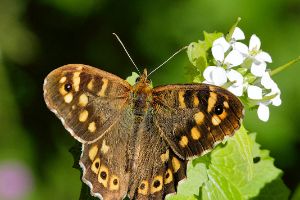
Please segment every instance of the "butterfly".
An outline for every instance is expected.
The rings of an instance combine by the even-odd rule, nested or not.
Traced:
[[[80,159],[80,165],[83,171],[82,181],[89,186],[92,195],[101,199],[121,199],[127,196],[131,199],[163,199],[168,195],[176,193],[178,183],[186,178],[186,169],[188,160],[203,155],[208,152],[225,138],[233,135],[235,131],[239,129],[243,115],[243,106],[239,99],[227,90],[217,86],[205,84],[174,84],[156,87],[152,88],[146,70],[137,78],[136,83],[132,86],[124,80],[112,74],[90,66],[79,64],[69,64],[56,69],[47,76],[44,82],[44,99],[49,109],[56,114],[70,134],[82,144],[82,153]]]

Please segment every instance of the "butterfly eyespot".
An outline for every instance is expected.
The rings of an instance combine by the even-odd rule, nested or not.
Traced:
[[[167,180],[170,176],[169,172],[167,172],[165,176],[165,177]]]
[[[223,106],[221,105],[217,105],[214,110],[215,114],[220,115],[223,113]]]
[[[104,180],[106,179],[107,175],[107,173],[103,171],[100,173],[100,177]]]
[[[156,180],[153,184],[154,187],[156,188],[160,186],[160,181],[158,180]]]
[[[145,187],[145,183],[141,183],[140,188],[142,191]]]
[[[72,89],[72,84],[68,83],[67,82],[64,86],[64,88],[66,92],[70,92]]]
[[[114,179],[113,182],[114,185],[117,185],[118,184],[118,180],[116,179]]]
[[[95,165],[96,168],[98,169],[100,166],[99,162],[96,162]]]

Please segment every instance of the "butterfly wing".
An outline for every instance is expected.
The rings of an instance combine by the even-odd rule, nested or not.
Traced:
[[[70,64],[59,68],[51,72],[46,78],[44,82],[44,98],[46,103],[50,110],[54,112],[61,120],[65,127],[71,134],[74,138],[83,143],[92,143],[102,136],[117,122],[128,104],[130,96],[129,95],[131,87],[126,81],[114,75],[90,66],[78,64]]]
[[[233,135],[235,131],[239,129],[241,120],[243,117],[243,106],[238,98],[228,91],[220,87],[203,84],[187,84],[185,85],[170,85],[157,87],[153,89],[153,99],[154,119],[155,125],[159,130],[161,135],[171,147],[178,156],[183,159],[187,159],[197,155],[202,155],[212,149],[217,144],[223,141],[225,137]]]
[[[122,199],[126,196],[128,189],[130,170],[128,161],[130,157],[129,153],[127,150],[130,138],[130,135],[133,131],[134,118],[131,109],[125,109],[117,126],[113,126],[104,136],[95,142],[90,144],[83,144],[82,154],[80,160],[80,165],[83,170],[82,180],[90,187],[91,194],[101,199]]]
[[[140,200],[155,199],[160,200],[165,198],[168,194],[172,194],[176,192],[178,183],[186,177],[186,167],[187,161],[181,159],[176,155],[174,153],[170,147],[160,135],[159,129],[155,125],[153,119],[152,110],[148,111],[137,132],[136,145],[134,153],[134,163],[132,167],[132,173],[130,177],[129,188],[129,193],[130,199],[136,199]]]

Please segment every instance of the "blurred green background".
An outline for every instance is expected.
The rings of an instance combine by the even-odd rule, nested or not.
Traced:
[[[37,200],[42,199],[78,199],[81,185],[79,170],[72,169],[73,159],[68,150],[75,142],[63,127],[58,119],[47,109],[43,99],[43,80],[50,71],[65,64],[74,63],[81,63],[95,66],[125,78],[130,75],[134,68],[119,44],[112,34],[114,32],[118,34],[127,47],[136,63],[142,68],[146,67],[150,70],[157,66],[178,49],[192,42],[202,38],[202,31],[220,31],[226,33],[240,15],[242,19],[239,25],[244,31],[248,40],[253,32],[262,39],[262,49],[270,53],[273,59],[272,69],[300,55],[300,0],[246,0],[242,1],[232,0],[187,0],[149,1],[151,0],[121,1],[95,0],[0,0],[0,198],[4,200],[29,199]],[[276,165],[284,171],[283,179],[291,190],[295,191],[300,181],[300,125],[299,121],[300,101],[300,63],[274,77],[281,89],[283,104],[279,107],[272,107],[270,119],[267,123],[259,121],[255,111],[246,112],[245,128],[253,132],[257,132],[258,142],[266,149],[270,150]],[[154,85],[185,82],[184,69],[189,63],[185,53],[181,53],[152,76]],[[2,182],[6,177],[14,177],[4,187]],[[9,186],[12,191],[3,191],[1,188]]]

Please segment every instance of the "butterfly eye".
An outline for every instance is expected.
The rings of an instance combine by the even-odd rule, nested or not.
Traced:
[[[137,77],[135,81],[136,83],[140,81],[140,77],[141,76]]]
[[[223,106],[221,105],[217,105],[214,110],[215,114],[220,115],[223,113]]]
[[[66,92],[70,92],[72,89],[72,84],[68,83],[67,82],[64,86],[64,88]]]

